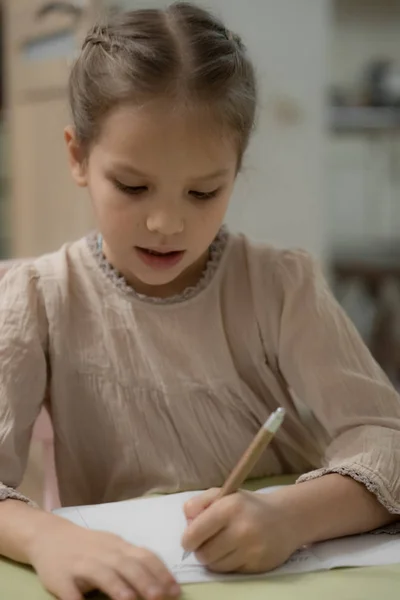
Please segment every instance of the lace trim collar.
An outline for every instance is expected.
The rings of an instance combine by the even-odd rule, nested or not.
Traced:
[[[153,297],[138,293],[128,284],[126,280],[108,261],[104,255],[102,249],[102,238],[100,233],[93,232],[87,236],[86,240],[90,250],[102,272],[117,288],[125,294],[143,301],[155,304],[172,304],[186,301],[199,294],[202,290],[206,288],[214,276],[219,265],[229,237],[229,232],[224,225],[220,230],[209,250],[209,259],[202,275],[196,285],[186,288],[182,293],[165,298]]]

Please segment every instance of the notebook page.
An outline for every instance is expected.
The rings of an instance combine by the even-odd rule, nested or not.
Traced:
[[[220,581],[250,577],[258,579],[276,575],[300,573],[330,569],[338,567],[379,565],[400,563],[400,536],[383,534],[355,536],[313,545],[298,551],[282,566],[270,573],[254,576],[212,574],[202,567],[193,554],[182,563],[183,552],[180,541],[186,525],[183,509],[183,505],[188,499],[202,492],[189,492],[153,498],[147,498],[107,504],[61,509],[54,512],[65,518],[94,530],[108,531],[118,535],[130,543],[146,548],[156,553],[173,573],[180,583],[190,583]],[[264,488],[263,492],[269,493],[277,488]]]
[[[180,541],[186,526],[186,522],[183,511],[183,504],[196,493],[189,492],[154,498],[149,498],[99,505],[79,507],[76,509],[87,527],[93,530],[103,530],[117,534],[131,544],[149,549],[156,553],[171,570],[181,562],[183,552]]]
[[[400,536],[387,534],[365,534],[329,541],[313,546],[313,552],[329,569],[341,567],[364,566],[376,566],[394,564],[400,563]]]
[[[186,501],[200,492],[189,492],[154,498],[147,498],[100,505],[95,505],[62,509],[55,511],[59,515],[93,530],[108,531],[118,535],[132,544],[144,547],[156,553],[174,574],[180,583],[189,583],[241,579],[249,576],[237,575],[219,575],[210,573],[191,555],[186,561],[182,562],[183,551],[180,542],[186,523],[183,511],[183,506]],[[324,569],[324,564],[309,550],[301,550],[293,555],[289,561],[275,573],[296,573]],[[263,492],[268,493],[277,488],[266,488]]]

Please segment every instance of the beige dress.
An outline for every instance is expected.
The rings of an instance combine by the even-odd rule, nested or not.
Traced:
[[[254,477],[285,473],[307,473],[301,480],[333,472],[349,475],[367,486],[391,512],[400,514],[400,399],[329,292],[319,269],[305,253],[252,244],[247,238],[222,231],[212,246],[209,264],[198,286],[165,301],[138,296],[102,257],[95,234],[27,264],[13,268],[0,283],[0,482],[0,498],[23,498],[15,489],[20,484],[25,468],[33,425],[49,387],[51,400],[49,406],[55,433],[56,464],[62,504],[67,505],[109,502],[153,492],[170,492],[219,486],[271,411],[281,404],[289,413],[282,428],[253,473]]]

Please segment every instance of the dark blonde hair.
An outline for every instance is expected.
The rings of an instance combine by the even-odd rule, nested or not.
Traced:
[[[129,102],[141,104],[156,97],[172,97],[176,102],[182,101],[189,107],[201,105],[236,137],[240,164],[254,125],[257,95],[254,69],[240,38],[225,28],[222,22],[208,12],[193,4],[185,2],[176,2],[164,10],[146,9],[114,14],[105,22],[98,23],[88,32],[80,54],[72,68],[69,83],[69,95],[73,121],[78,141],[86,151],[99,135],[102,120],[114,107]]]

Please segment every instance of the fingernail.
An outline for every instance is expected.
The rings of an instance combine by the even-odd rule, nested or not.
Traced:
[[[181,587],[176,583],[169,588],[169,593],[171,597],[176,597],[180,596],[181,592]]]
[[[149,600],[158,600],[163,597],[163,594],[161,589],[156,587],[153,587],[148,590],[148,596]]]

